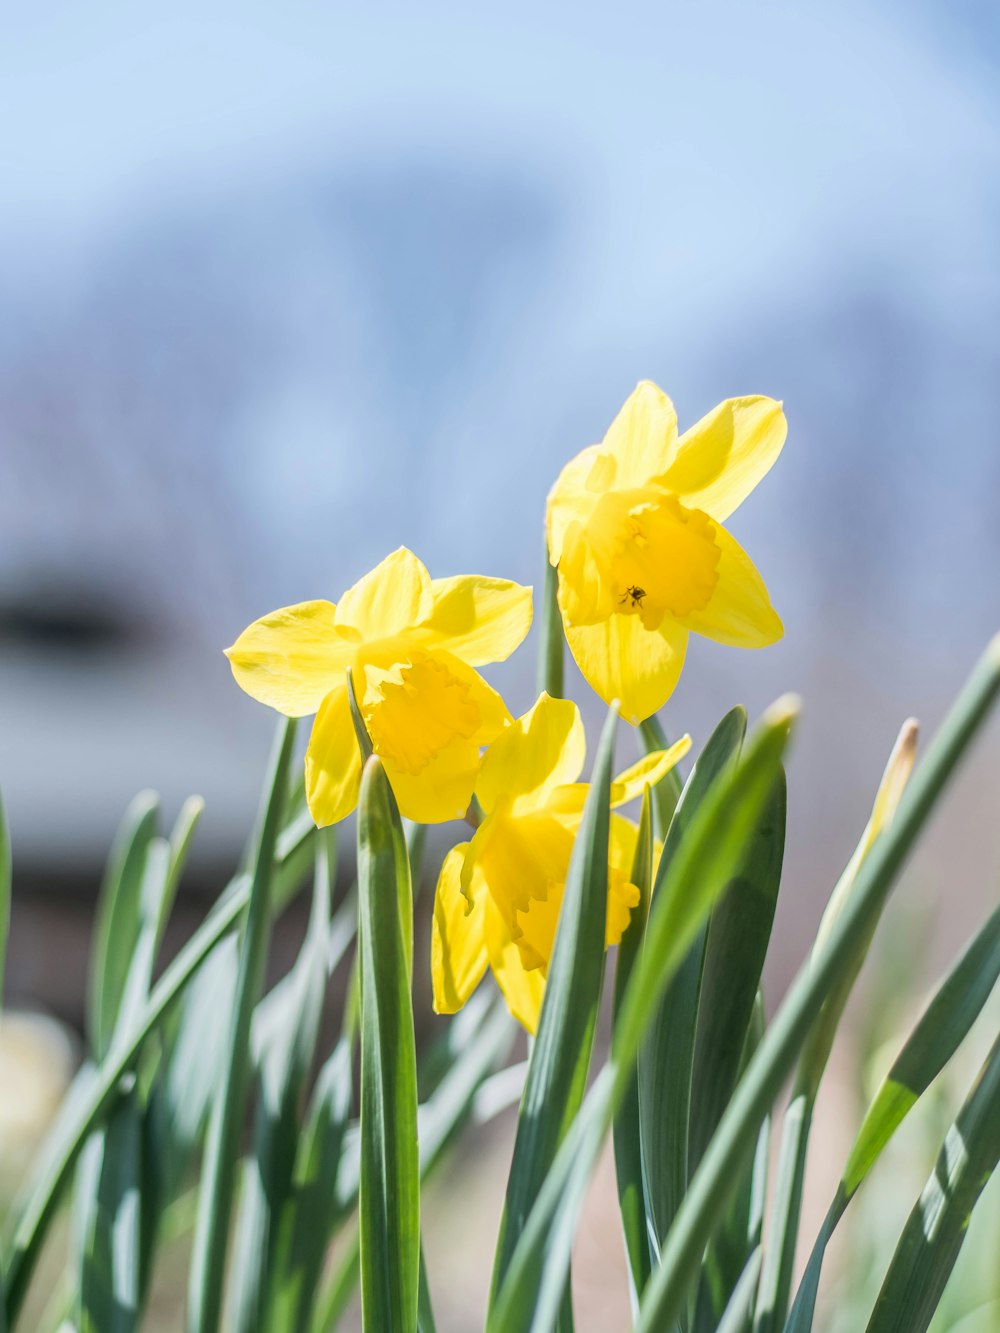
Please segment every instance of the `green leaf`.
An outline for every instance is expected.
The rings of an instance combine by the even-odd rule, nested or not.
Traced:
[[[363,1321],[367,1328],[416,1333],[419,1280],[420,1211],[415,1048],[410,983],[412,935],[403,928],[402,912],[410,910],[409,863],[395,799],[379,758],[371,756],[363,769],[358,820],[359,936],[361,956],[361,1156],[359,1206],[361,1284]]]
[[[661,1001],[638,1059],[641,1145],[646,1180],[647,1200],[656,1241],[662,1244],[687,1187],[690,1105],[700,992],[707,926],[701,927]],[[742,708],[735,708],[721,720],[695,764],[676,807],[660,857],[653,900],[713,785],[735,765],[745,735],[746,715]]]
[[[250,1064],[250,1033],[253,1010],[261,991],[270,920],[270,899],[276,846],[296,728],[293,720],[283,719],[273,749],[269,780],[259,829],[246,921],[241,945],[235,997],[225,1059],[208,1131],[190,1273],[187,1318],[188,1333],[215,1333],[221,1316],[222,1292],[239,1141],[245,1113]]]
[[[661,998],[711,908],[734,874],[779,770],[795,710],[781,702],[769,710],[737,764],[703,802],[652,900],[643,948],[615,1022],[611,1062],[596,1079],[539,1192],[489,1321],[489,1333],[540,1333],[551,1328],[560,1309],[578,1213],[604,1139],[627,1090],[638,1051]]]
[[[556,567],[549,562],[547,548],[542,582],[537,679],[538,693],[546,692],[553,698],[562,698],[564,694],[564,673],[565,639],[557,597],[558,587],[558,575]]]
[[[867,931],[858,937],[851,962],[825,1000],[818,1019],[806,1041],[798,1064],[792,1095],[784,1117],[775,1192],[754,1322],[755,1333],[774,1333],[783,1326],[788,1309],[798,1237],[809,1138],[815,1103],[844,1008],[869,950],[882,909],[871,916]],[[893,819],[911,770],[916,747],[917,725],[911,719],[903,726],[892,751],[876,795],[872,814],[849,864],[830,897],[813,950],[815,956],[851,898],[860,869],[876,840]]]
[[[105,1329],[125,1333],[137,1326],[145,1293],[151,1249],[150,1214],[155,1203],[143,1189],[146,1177],[142,1147],[144,1114],[140,1093],[133,1087],[115,1108],[106,1126],[96,1132],[88,1149],[95,1163],[94,1173],[77,1173],[84,1192],[77,1205],[80,1246],[80,1298],[79,1325],[82,1333],[98,1333]],[[112,1050],[127,1042],[134,1026],[140,1023],[148,1000],[159,939],[179,870],[178,855],[164,839],[154,836],[146,842],[141,881],[137,893],[136,935],[108,1046]]]
[[[693,1328],[694,1333],[715,1333],[723,1311],[731,1308],[734,1293],[755,1250],[760,1250],[768,1179],[770,1139],[770,1118],[766,1117],[761,1127],[751,1167],[745,1171],[732,1199],[723,1222],[707,1250],[698,1290]],[[762,994],[757,992],[742,1059],[740,1077],[760,1043],[765,1027]],[[752,1324],[752,1309],[748,1320]]]
[[[141,1304],[140,1222],[142,1165],[141,1116],[134,1090],[117,1102],[104,1129],[92,1140],[97,1166],[94,1195],[88,1213],[80,1276],[80,1304],[78,1324],[81,1333],[132,1333],[138,1327]]]
[[[905,1226],[878,1297],[868,1327],[868,1333],[925,1333],[936,1309],[968,1231],[973,1209],[1000,1159],[1000,1042],[998,1038],[959,1114],[945,1138],[937,1163]]]
[[[478,1094],[490,1082],[490,1075],[512,1046],[517,1029],[501,996],[492,996],[484,989],[476,993],[457,1016],[448,1022],[447,1043],[450,1053],[450,1066],[427,1101],[418,1107],[418,1134],[421,1181],[427,1179],[443,1159],[451,1144],[478,1106]],[[348,1130],[336,1180],[337,1205],[334,1226],[349,1216],[357,1201],[359,1165],[357,1135]],[[349,1295],[342,1287],[350,1281],[351,1267],[347,1264],[336,1271],[316,1306],[320,1313],[312,1326],[313,1330],[329,1328],[335,1318],[331,1311],[339,1311]]]
[[[682,1309],[704,1253],[742,1171],[754,1149],[759,1128],[828,998],[851,972],[860,943],[869,936],[906,857],[948,781],[996,699],[1000,686],[1000,637],[991,644],[947,716],[902,799],[892,826],[878,838],[858,874],[854,889],[817,954],[801,970],[741,1080],[694,1177],[643,1297],[637,1328],[638,1333],[654,1333],[670,1326]]]
[[[150,1034],[155,1030],[220,940],[231,930],[248,905],[250,885],[241,877],[174,959],[155,986],[140,1020],[132,1027],[128,1039],[115,1047],[98,1069],[86,1065],[72,1085],[55,1126],[41,1154],[25,1198],[14,1211],[14,1234],[8,1250],[6,1317],[11,1324],[21,1306],[43,1240],[64,1185],[89,1135],[103,1122],[121,1094],[121,1079],[130,1071]]]
[[[272,1306],[267,1326],[274,1333],[303,1333],[310,1328],[310,1318],[329,1243],[340,1210],[336,1191],[353,1089],[352,1053],[353,1042],[342,1036],[321,1069],[306,1118],[295,1169],[292,1197],[287,1201],[280,1224],[275,1263],[276,1278]]]
[[[762,1254],[759,1245],[751,1253],[716,1327],[716,1333],[746,1333],[752,1322],[754,1300],[761,1267]]]
[[[813,1248],[786,1326],[786,1333],[810,1333],[825,1250],[850,1201],[913,1106],[953,1056],[980,1013],[1000,976],[1000,907],[996,908],[955,964],[918,1021],[871,1102],[844,1169],[839,1186]]]
[[[194,836],[204,810],[204,801],[200,796],[194,795],[186,799],[182,806],[169,839],[169,864],[161,902],[161,910],[157,933],[161,936],[173,904]]]
[[[523,1228],[561,1141],[582,1101],[600,1001],[604,968],[608,874],[611,772],[618,710],[612,708],[605,723],[567,876],[537,1032],[531,1055],[521,1103],[493,1277],[493,1293],[499,1292]]]
[[[613,1135],[617,1188],[631,1282],[631,1289],[634,1300],[641,1294],[650,1271],[650,1256],[647,1226],[647,1210],[640,1143],[640,1121],[638,1072],[635,1066],[614,1122]],[[640,897],[618,948],[614,992],[614,1012],[617,1016],[639,955],[647,918],[651,891],[653,844],[650,788],[646,787],[643,793],[641,815],[630,881],[639,889]]]
[[[115,840],[99,896],[91,963],[87,1011],[90,1046],[98,1060],[107,1053],[141,926],[141,896],[148,845],[155,838],[160,799],[154,792],[146,791],[136,796],[127,810]]]
[[[0,1010],[3,1003],[3,988],[9,927],[12,890],[12,862],[10,838],[1,792],[0,793]]]
[[[295,968],[271,993],[269,1006],[258,1005],[253,1033],[254,1044],[258,1047],[259,1086],[252,1153],[245,1167],[231,1276],[230,1321],[236,1333],[260,1329],[267,1306],[278,1226],[291,1190],[299,1133],[298,1111],[304,1086],[314,1057],[326,984],[332,894],[330,840],[327,833],[316,842],[316,862],[312,909],[305,937]]]
[[[689,1173],[697,1166],[731,1096],[739,1074],[765,962],[779,892],[784,850],[787,799],[784,772],[780,774],[756,828],[744,861],[732,883],[714,907],[708,925],[700,993],[695,1056],[693,1061],[689,1137]]]
[[[661,842],[665,837],[684,786],[679,769],[676,765],[652,788],[654,837]],[[655,715],[641,722],[639,729],[646,753],[670,749],[670,744],[658,719]]]

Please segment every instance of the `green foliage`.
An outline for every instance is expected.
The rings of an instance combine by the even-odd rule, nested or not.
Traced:
[[[0,1329],[28,1328],[28,1291],[44,1248],[61,1256],[67,1282],[52,1301],[59,1322],[82,1333],[129,1333],[144,1326],[154,1276],[177,1235],[191,1245],[187,1328],[330,1333],[359,1296],[365,1329],[433,1333],[440,1285],[421,1238],[421,1187],[470,1124],[520,1100],[486,1324],[491,1333],[536,1333],[573,1327],[570,1262],[582,1204],[602,1152],[613,1139],[620,1219],[638,1329],[646,1333],[805,1333],[819,1327],[820,1279],[831,1236],[857,1228],[877,1164],[906,1119],[967,1045],[982,1070],[921,1169],[928,1183],[888,1245],[891,1258],[856,1325],[877,1333],[917,1333],[931,1327],[964,1241],[981,1227],[983,1193],[1000,1155],[1000,1047],[981,1032],[1000,971],[1000,907],[988,917],[933,994],[869,1102],[818,1236],[803,1236],[798,1203],[816,1152],[808,1126],[844,1009],[901,869],[1000,690],[1000,658],[993,644],[952,709],[894,810],[845,871],[817,944],[768,1022],[760,992],[781,880],[786,811],[785,764],[796,705],[776,704],[744,738],[745,714],[728,713],[702,750],[683,789],[673,773],[644,795],[631,877],[640,895],[615,961],[609,1054],[596,1036],[604,989],[611,779],[616,717],[613,709],[602,736],[563,899],[538,1031],[525,1066],[510,1063],[517,1029],[490,980],[427,1043],[415,1041],[414,1018],[428,1007],[413,911],[422,834],[413,829],[409,847],[380,759],[365,763],[358,813],[357,885],[338,896],[333,836],[315,830],[290,779],[294,726],[281,727],[248,860],[177,956],[163,967],[160,946],[202,806],[192,799],[164,837],[156,797],[143,794],[128,809],[109,861],[97,912],[87,1003],[87,1053],[32,1178],[9,1218],[0,1285]],[[312,897],[294,965],[268,991],[263,983],[272,924],[301,891],[312,867]],[[11,877],[8,831],[0,808],[0,964],[2,968]],[[762,1226],[770,1118],[785,1145],[766,1227]],[[546,685],[556,694],[563,650],[549,620],[543,657]],[[647,749],[663,748],[663,730],[655,719],[641,729]],[[793,1258],[804,1240],[810,1258],[796,1291]],[[780,1093],[793,1077],[793,1101],[780,1119]],[[71,1205],[70,1228],[52,1226],[63,1204]],[[369,742],[350,690],[360,745]],[[462,1219],[459,1183],[447,1205]],[[347,996],[331,1023],[330,995]]]

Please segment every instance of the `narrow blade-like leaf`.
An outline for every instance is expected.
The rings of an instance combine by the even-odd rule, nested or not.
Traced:
[[[92,953],[87,1011],[90,1045],[97,1059],[106,1053],[131,964],[135,945],[141,926],[141,897],[148,844],[155,837],[160,800],[155,793],[147,791],[139,794],[128,807],[113,846],[99,897]]]
[[[828,1242],[848,1205],[903,1120],[957,1050],[983,1008],[1000,975],[1000,907],[996,908],[956,963],[924,1011],[873,1098],[846,1163],[838,1189],[813,1248],[786,1326],[786,1333],[810,1333],[823,1261]]]
[[[20,1308],[47,1229],[62,1190],[90,1133],[101,1124],[120,1095],[121,1078],[131,1069],[151,1032],[156,1029],[221,939],[231,931],[249,903],[249,884],[241,876],[208,918],[178,954],[154,988],[140,1021],[134,1026],[127,1040],[114,1048],[98,1069],[86,1065],[71,1089],[64,1114],[59,1119],[43,1151],[23,1202],[15,1211],[14,1231],[7,1266],[7,1319],[11,1323]]]
[[[361,1155],[359,1209],[362,1309],[365,1328],[412,1333],[416,1331],[419,1276],[420,1215],[415,1046],[410,988],[410,942],[400,912],[410,909],[409,862],[395,801],[380,760],[373,755],[364,766],[359,802],[358,829],[359,933],[361,956]]]
[[[535,1043],[532,1050],[520,1110],[494,1272],[494,1293],[500,1289],[522,1230],[561,1141],[583,1098],[603,980],[607,904],[611,773],[617,716],[613,708],[605,722],[582,819],[571,856]]]
[[[706,930],[702,925],[658,1007],[657,1014],[638,1056],[640,1119],[647,1197],[656,1241],[660,1244],[668,1231],[687,1186],[690,1100]],[[653,899],[714,784],[735,765],[745,733],[746,711],[737,707],[722,719],[696,762],[672,817],[660,859]]]
[[[274,746],[268,786],[259,827],[246,921],[241,946],[235,996],[224,1067],[214,1103],[205,1152],[190,1275],[187,1320],[188,1333],[214,1333],[219,1326],[239,1142],[245,1112],[250,1066],[250,1034],[253,1011],[261,992],[270,918],[270,901],[276,845],[288,783],[288,773],[295,733],[294,720],[283,720]]]
[[[809,1138],[815,1103],[843,1010],[869,950],[881,912],[873,914],[866,934],[858,938],[853,957],[831,994],[826,997],[819,1017],[804,1046],[797,1070],[792,1096],[783,1121],[776,1187],[754,1321],[754,1333],[774,1333],[783,1326],[788,1310],[797,1244]],[[901,729],[879,785],[868,824],[848,866],[831,895],[819,929],[813,955],[822,950],[825,939],[850,900],[859,871],[875,842],[893,820],[911,771],[916,750],[917,724],[911,719]]]
[[[641,1294],[650,1271],[650,1257],[640,1138],[640,1116],[638,1074],[637,1067],[632,1074],[614,1122],[613,1138],[618,1196],[634,1301]],[[643,793],[642,808],[630,881],[640,890],[640,901],[633,910],[628,927],[619,945],[616,967],[614,994],[614,1015],[619,1011],[640,950],[648,913],[651,889],[653,848],[652,819],[650,792],[648,786]]]
[[[904,1228],[868,1325],[868,1333],[926,1333],[966,1236],[975,1205],[1000,1160],[1000,1042],[998,1038],[956,1120],[946,1136],[937,1163]]]
[[[326,983],[332,889],[329,835],[325,833],[317,842],[312,911],[299,957],[291,973],[272,992],[268,1009],[258,1005],[253,1034],[258,1047],[259,1085],[252,1151],[245,1167],[231,1278],[231,1320],[234,1333],[249,1333],[260,1329],[268,1302],[279,1219],[290,1193],[299,1135],[298,1114],[302,1090],[314,1056]]]

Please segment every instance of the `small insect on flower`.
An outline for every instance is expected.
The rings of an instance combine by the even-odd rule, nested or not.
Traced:
[[[619,599],[619,605],[629,604],[634,608],[640,606],[646,594],[645,589],[635,585],[630,585]]]
[[[314,821],[322,827],[343,819],[356,806],[362,765],[348,704],[347,673],[350,669],[358,703],[376,753],[381,757],[402,815],[426,824],[462,817],[471,799],[482,746],[493,740],[512,719],[502,699],[473,668],[507,658],[525,637],[532,619],[532,590],[512,582],[471,575],[432,580],[423,564],[407,548],[399,548],[346,592],[337,604],[320,599],[283,608],[253,622],[226,652],[236,681],[248,694],[289,717],[317,714],[305,760],[306,796]]]
[[[619,698],[623,717],[634,724],[651,715],[668,699],[680,676],[690,631],[740,647],[760,647],[777,641],[784,630],[752,561],[721,524],[768,472],[783,447],[787,427],[780,403],[762,396],[726,400],[680,437],[672,402],[653,383],[641,382],[625,403],[600,445],[591,445],[565,466],[549,495],[547,517],[549,559],[558,569],[558,600],[570,649],[586,679],[606,703]]]
[[[588,784],[577,782],[585,760],[585,738],[579,711],[572,701],[554,699],[543,692],[532,709],[504,731],[486,751],[475,790],[485,816],[471,841],[453,848],[444,861],[437,886],[432,933],[432,970],[435,1011],[450,1014],[463,1006],[490,966],[512,1013],[530,1032],[537,1026],[574,841],[582,818]],[[630,880],[637,831],[630,819],[611,815],[606,945],[618,944],[640,895]],[[621,806],[661,779],[688,751],[691,739],[685,736],[667,750],[651,753],[623,773],[612,783],[612,806]]]

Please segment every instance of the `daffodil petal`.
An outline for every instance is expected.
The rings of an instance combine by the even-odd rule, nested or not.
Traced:
[[[512,798],[513,811],[543,802],[546,791],[558,785],[574,782],[582,770],[586,752],[585,734],[578,708],[571,700],[555,699],[543,692],[532,708],[498,735],[485,754],[476,786],[477,795],[486,813],[494,809],[501,798]]]
[[[787,426],[781,403],[767,397],[757,396],[725,400],[680,437],[675,458],[662,478],[666,486],[681,498],[685,505],[701,509],[720,522],[734,511],[767,473],[777,458],[785,442]]]
[[[308,806],[314,820],[319,827],[331,825],[346,817],[357,805],[361,771],[361,758],[350,712],[347,689],[345,684],[329,692],[322,703],[314,723],[305,759],[305,783]]]
[[[608,620],[594,625],[566,627],[566,637],[573,656],[588,683],[607,704],[619,699],[622,717],[634,725],[650,716],[662,706],[673,691],[681,674],[689,631],[668,616],[656,631],[646,630],[638,616],[612,615]]]
[[[418,625],[430,614],[432,607],[431,580],[425,567],[413,553],[403,546],[388,556],[343,595],[337,607],[337,624],[369,641],[393,636],[403,630]]]
[[[532,589],[510,581],[474,576],[460,576],[431,581],[433,604],[430,614],[416,632],[416,638],[430,646],[440,646],[473,667],[505,660],[524,639],[532,621]]]
[[[511,1014],[531,1035],[536,1032],[544,995],[545,979],[540,969],[525,969],[519,951],[499,910],[491,899],[487,902],[485,928],[487,949],[491,968]]]
[[[607,948],[618,944],[628,926],[632,912],[639,902],[640,896],[639,890],[629,879],[634,858],[638,830],[634,824],[621,816],[613,815],[611,819],[609,843],[609,873],[605,941]]]
[[[304,716],[316,712],[327,693],[344,680],[346,670],[353,660],[355,646],[339,634],[335,621],[336,606],[329,601],[315,600],[281,608],[252,623],[226,651],[234,677],[242,689],[252,697],[290,717]]]
[[[611,784],[611,807],[620,806],[641,795],[645,786],[655,786],[691,749],[691,739],[689,735],[685,735],[667,749],[647,754],[617,776]]]
[[[678,618],[681,625],[718,642],[743,648],[760,648],[778,641],[783,635],[783,624],[773,608],[764,582],[749,557],[731,535],[722,526],[717,526],[714,536],[721,553],[717,568],[718,580],[707,604],[703,609]]]
[[[563,467],[548,496],[546,516],[549,559],[554,566],[562,559],[567,532],[573,523],[585,520],[602,495],[613,486],[617,469],[616,460],[600,445],[591,445],[580,452]]]
[[[614,480],[616,490],[644,486],[653,478],[666,472],[673,462],[677,448],[677,416],[672,402],[662,390],[650,381],[641,381],[628,398],[607,432],[602,447],[613,456],[617,465]]]
[[[456,1013],[466,1002],[480,982],[488,964],[485,936],[485,911],[488,894],[482,882],[474,883],[470,902],[462,891],[462,874],[469,843],[461,843],[448,852],[441,869],[435,895],[431,942],[431,967],[433,990],[433,1006],[436,1014]]]
[[[479,764],[479,750],[476,744],[465,741],[456,741],[446,746],[416,774],[405,772],[388,756],[383,756],[383,763],[401,814],[417,823],[432,824],[463,818],[471,801]]]

